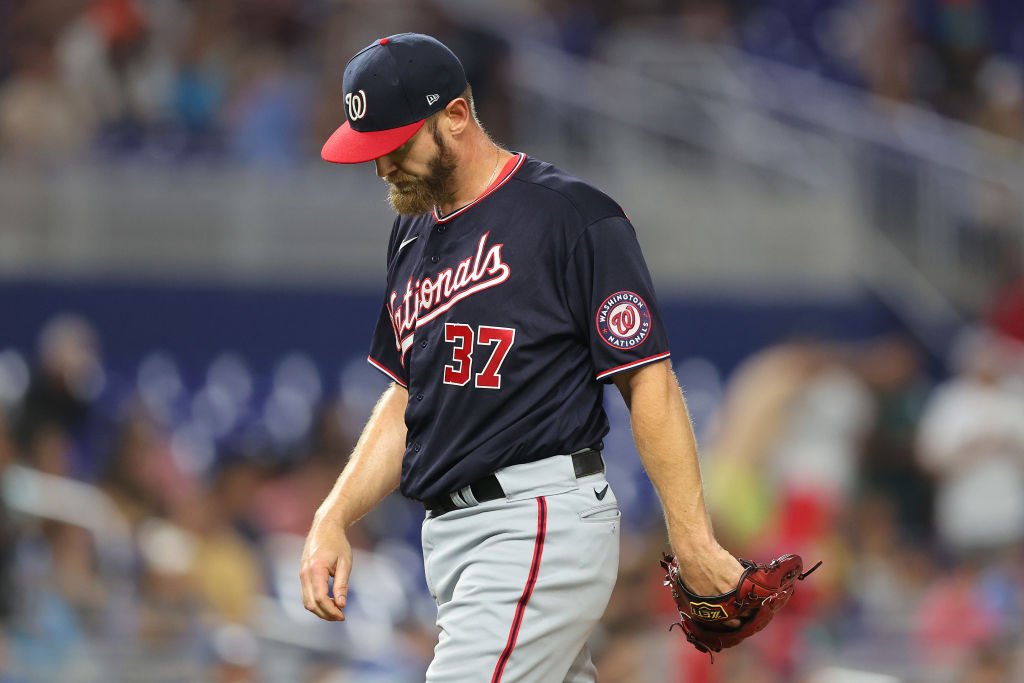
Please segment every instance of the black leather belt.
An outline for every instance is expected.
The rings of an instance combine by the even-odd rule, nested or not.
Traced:
[[[571,454],[575,474],[577,478],[604,472],[605,468],[600,448],[604,448],[602,443],[596,448],[588,448]],[[491,474],[471,483],[469,488],[477,503],[481,503],[505,497],[505,493],[495,475]],[[460,491],[434,497],[422,502],[432,518],[454,510],[470,506],[470,501],[465,501],[463,505],[457,505],[454,500],[464,500]]]

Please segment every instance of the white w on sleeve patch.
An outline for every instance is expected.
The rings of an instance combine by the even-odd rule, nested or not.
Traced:
[[[651,328],[651,317],[649,309],[643,299],[638,295],[629,291],[620,291],[608,297],[599,308],[595,320],[598,333],[606,343],[616,349],[627,350],[635,348],[644,342],[648,336]]]

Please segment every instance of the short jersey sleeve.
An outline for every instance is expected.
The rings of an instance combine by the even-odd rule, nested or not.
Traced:
[[[570,256],[566,271],[566,287],[567,305],[587,341],[597,380],[609,381],[612,375],[669,357],[670,353],[667,336],[649,272],[632,226],[625,217],[618,216],[600,220],[590,225],[578,239]]]
[[[389,282],[370,346],[368,360],[371,364],[403,387],[408,386],[408,374],[402,359],[401,342],[398,337],[389,305],[389,298],[387,293],[392,288]],[[396,248],[400,222],[400,217],[396,217],[393,223],[387,251],[387,259],[390,280],[391,264],[397,252]]]
[[[371,342],[368,360],[371,364],[403,387],[408,387],[408,373],[402,361],[402,352],[397,337],[389,308],[386,300],[382,307]]]

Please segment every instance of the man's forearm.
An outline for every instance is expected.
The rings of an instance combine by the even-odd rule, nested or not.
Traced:
[[[408,399],[408,391],[397,385],[392,385],[382,396],[375,407],[346,466],[338,478],[333,488],[316,513],[316,522],[326,521],[347,527],[368,513],[373,507],[399,485],[406,438],[404,415]]]
[[[641,368],[616,382],[630,411],[633,435],[643,464],[660,498],[665,513],[670,540],[677,555],[716,544],[705,504],[694,435],[682,395],[668,360]]]

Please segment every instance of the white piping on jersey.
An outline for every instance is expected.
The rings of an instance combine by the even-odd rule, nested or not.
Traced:
[[[433,209],[433,215],[437,223],[444,223],[454,218],[467,210],[494,192],[508,182],[508,181],[524,163],[526,156],[524,153],[518,153],[519,158],[516,164],[510,172],[499,182],[491,188],[482,194],[469,204],[443,217],[439,215],[436,204]]]
[[[638,367],[650,363],[667,358],[671,355],[671,352],[666,352],[642,359],[606,370],[596,375],[596,380],[601,380],[619,372]]]
[[[370,356],[366,357],[370,364],[387,375],[401,386],[407,388],[407,384],[399,378],[382,364],[378,362]]]

